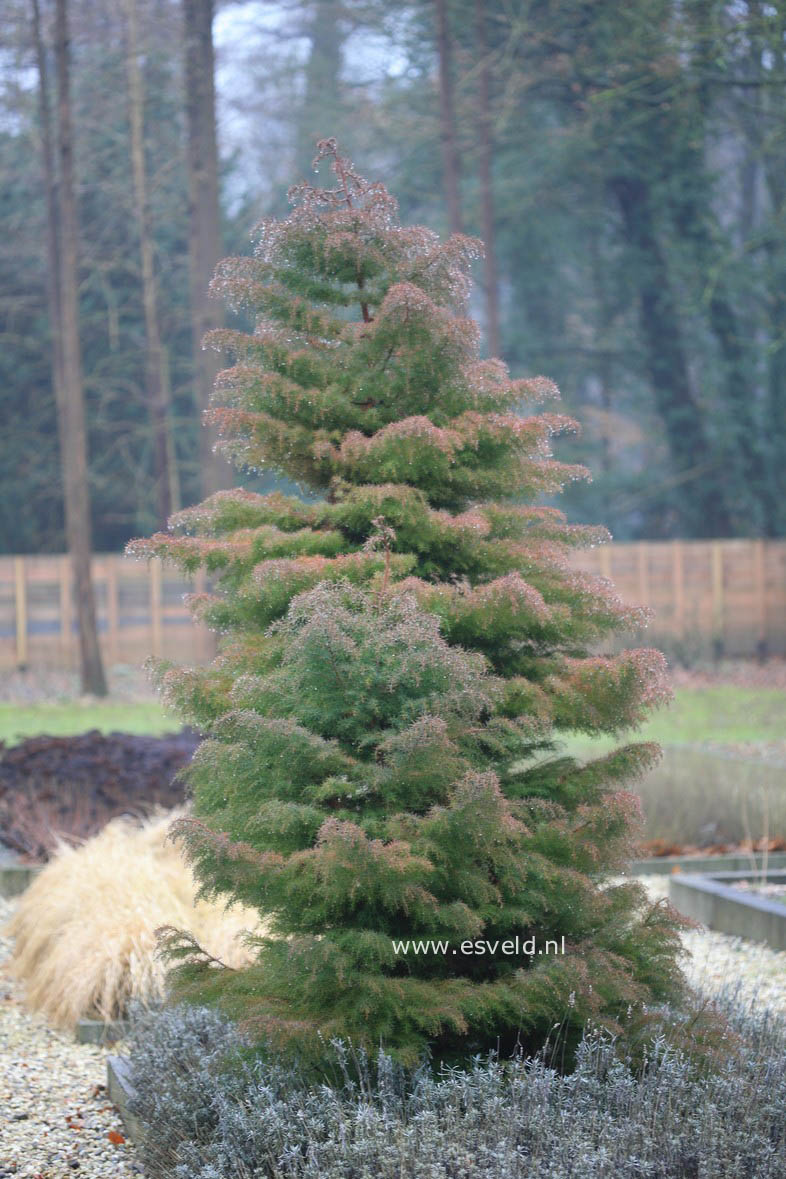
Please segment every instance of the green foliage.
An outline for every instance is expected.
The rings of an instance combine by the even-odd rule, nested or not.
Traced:
[[[652,746],[626,746],[591,764],[556,755],[560,731],[618,734],[665,697],[663,658],[653,651],[629,651],[610,659],[591,653],[604,637],[642,622],[641,612],[623,607],[606,581],[569,570],[568,550],[605,539],[603,530],[575,527],[533,500],[583,473],[552,458],[548,439],[570,423],[553,413],[531,414],[526,404],[557,394],[548,380],[513,381],[500,361],[479,361],[476,328],[462,316],[476,243],[399,226],[394,201],[380,184],[368,184],[327,140],[319,154],[330,159],[337,182],[333,190],[299,187],[288,220],[263,224],[255,258],[224,262],[215,287],[258,314],[254,334],[217,333],[239,359],[220,379],[213,416],[231,453],[256,469],[266,464],[325,493],[318,503],[230,490],[172,518],[170,532],[134,544],[133,551],[213,570],[219,592],[194,599],[194,611],[225,632],[221,654],[206,672],[161,669],[168,697],[210,732],[189,770],[195,813],[176,827],[205,894],[251,905],[265,915],[268,930],[249,969],[229,972],[186,940],[170,939],[181,993],[215,1001],[264,1037],[314,1055],[335,1034],[416,1061],[426,1047],[445,1058],[491,1048],[539,1047],[563,1019],[568,1054],[590,1020],[620,1034],[630,1013],[681,994],[676,917],[632,883],[611,887],[605,878],[626,862],[636,830],[636,800],[624,790],[658,755]],[[398,943],[422,939],[447,943],[420,954]],[[501,948],[516,937],[536,940],[535,953]]]

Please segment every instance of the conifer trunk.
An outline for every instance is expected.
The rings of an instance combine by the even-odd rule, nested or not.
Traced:
[[[151,217],[144,148],[144,93],[139,61],[136,0],[125,0],[127,34],[127,69],[131,142],[131,157],[136,213],[139,235],[143,306],[146,344],[145,357],[145,379],[147,399],[150,411],[153,441],[153,464],[156,510],[159,526],[164,527],[173,508],[172,493],[176,471],[170,471],[170,408],[168,402],[168,382],[165,372],[167,360],[160,338]]]
[[[786,428],[786,268],[782,239],[774,227],[766,239],[769,316],[769,341],[767,375],[768,396],[766,410],[766,419],[772,439],[782,439]],[[781,536],[786,526],[786,484],[782,452],[777,445],[771,445],[767,464],[770,471],[770,507],[768,529],[770,535]],[[771,219],[773,227],[782,225],[786,209],[786,163],[781,152],[769,150],[763,153],[764,176],[771,208]],[[783,47],[786,34],[786,15],[781,8],[776,8],[769,45],[777,47],[772,54],[771,75],[777,86],[769,92],[769,104],[782,103],[783,87],[786,83],[786,55]],[[761,17],[761,10],[757,5],[751,7],[751,15]],[[757,135],[762,134],[757,126]]]
[[[38,78],[38,105],[41,141],[41,162],[46,198],[46,235],[47,257],[46,280],[47,306],[52,357],[52,377],[56,406],[59,413],[63,395],[63,381],[58,282],[59,271],[58,216],[57,206],[58,200],[57,181],[52,138],[48,70],[42,32],[39,0],[31,0],[33,37]]]
[[[222,317],[218,304],[209,297],[208,287],[221,254],[214,72],[214,52],[212,34],[213,0],[183,0],[189,208],[189,249],[192,328],[192,356],[195,397],[200,412],[207,409],[220,362],[216,352],[203,349],[202,341],[208,331],[221,325]],[[209,494],[230,484],[230,467],[213,451],[217,435],[213,429],[203,426],[200,436],[200,464],[204,493]]]
[[[639,315],[651,385],[667,438],[676,479],[690,488],[679,500],[679,528],[685,535],[710,537],[729,535],[730,523],[725,503],[720,502],[711,481],[704,477],[714,464],[715,457],[706,433],[701,409],[694,396],[667,264],[655,231],[646,185],[634,176],[618,176],[611,181],[611,188],[618,202],[628,241],[644,265],[640,288]]]
[[[434,0],[439,71],[440,129],[443,154],[444,187],[450,232],[462,233],[463,225],[460,195],[460,162],[457,144],[457,135],[452,70],[452,48],[448,24],[446,0]]]
[[[78,625],[82,692],[105,696],[107,689],[97,633],[95,602],[91,574],[91,534],[85,413],[78,312],[78,234],[75,196],[69,65],[69,38],[67,0],[55,0],[55,50],[58,96],[57,113],[60,165],[59,201],[59,299],[62,375],[58,413],[65,499],[66,534],[73,572]]]
[[[702,0],[693,13],[696,26],[693,66],[698,82],[696,96],[700,119],[695,119],[694,135],[699,145],[695,175],[703,185],[695,181],[680,196],[674,219],[696,249],[698,273],[707,276],[709,323],[723,363],[721,382],[723,397],[722,428],[719,432],[724,464],[731,535],[762,535],[767,497],[766,464],[756,410],[755,379],[755,325],[729,285],[728,267],[721,264],[718,254],[710,184],[706,169],[708,128],[713,125],[712,87],[708,80],[713,70],[712,42],[708,34],[713,18],[713,4]],[[758,99],[754,89],[753,104]]]
[[[343,122],[340,98],[340,78],[343,36],[340,23],[341,7],[337,0],[315,0],[309,31],[311,47],[306,68],[305,92],[297,129],[296,167],[299,173],[308,174],[315,154],[317,141],[329,135],[337,135],[339,125]]]
[[[475,0],[475,30],[477,51],[480,58],[477,126],[479,157],[479,172],[482,234],[485,244],[485,288],[487,345],[489,354],[494,357],[502,356],[499,317],[499,299],[495,236],[495,209],[492,174],[493,140],[490,101],[490,75],[484,1]]]

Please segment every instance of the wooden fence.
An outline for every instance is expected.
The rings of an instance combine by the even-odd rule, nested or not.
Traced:
[[[156,558],[147,563],[114,554],[94,556],[92,565],[100,643],[107,666],[122,664],[139,666],[150,654],[185,663],[208,662],[215,650],[214,638],[205,627],[195,625],[183,599],[187,593],[207,588],[204,572],[190,579],[166,567]],[[37,667],[75,669],[78,665],[78,633],[70,561],[66,556],[0,557],[0,668]]]
[[[731,656],[786,655],[786,541],[726,540],[618,543],[574,554],[574,567],[610,577],[624,601],[653,608],[654,620],[646,631],[625,640],[656,645],[688,660],[713,653]],[[182,598],[188,592],[207,588],[204,573],[190,580],[154,559],[149,564],[114,555],[96,555],[93,562],[100,640],[107,665],[140,664],[151,653],[185,663],[206,662],[214,650],[214,638],[204,627],[194,625]],[[69,561],[65,556],[0,557],[0,669],[26,666],[74,669],[77,661],[77,632]]]
[[[575,554],[575,566],[611,578],[624,602],[650,607],[654,619],[640,639],[688,661],[707,655],[743,657],[786,654],[786,541],[743,540],[615,543]]]

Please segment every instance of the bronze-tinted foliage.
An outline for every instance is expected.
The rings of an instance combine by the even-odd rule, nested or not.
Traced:
[[[268,464],[324,494],[319,500],[225,491],[172,518],[169,530],[131,548],[213,573],[217,591],[191,599],[195,613],[224,634],[219,656],[209,669],[159,669],[167,697],[209,733],[189,771],[196,817],[178,827],[205,893],[255,906],[269,922],[253,968],[228,973],[177,942],[179,983],[187,993],[213,997],[265,1036],[312,1050],[321,1036],[346,1035],[414,1059],[427,1045],[444,1056],[543,1041],[558,1022],[572,1044],[589,1020],[619,1032],[635,1010],[680,993],[675,917],[631,883],[610,887],[605,878],[626,863],[635,833],[637,801],[623,789],[658,756],[652,745],[628,745],[586,766],[558,753],[560,730],[619,734],[666,696],[663,658],[654,650],[599,657],[596,646],[618,630],[641,627],[646,614],[622,604],[606,581],[569,570],[569,550],[609,539],[606,530],[568,525],[560,512],[537,501],[586,472],[553,459],[549,440],[575,423],[532,406],[559,395],[546,379],[512,380],[501,361],[479,359],[477,329],[463,314],[477,242],[398,225],[395,202],[382,186],[362,179],[329,139],[318,146],[336,176],[333,189],[299,186],[289,218],[260,226],[254,257],[222,263],[213,288],[255,315],[254,332],[222,331],[211,338],[237,360],[218,380],[211,416],[235,460],[255,468]],[[565,939],[566,954],[510,957],[498,947],[514,937]],[[446,939],[448,951],[404,954],[394,940]],[[462,939],[481,939],[497,948],[473,955],[458,950]]]

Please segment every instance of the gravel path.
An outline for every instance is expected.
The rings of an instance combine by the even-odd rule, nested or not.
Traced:
[[[20,988],[10,978],[5,967],[11,944],[0,935],[0,1112],[0,1179],[61,1179],[76,1175],[88,1179],[123,1179],[139,1173],[132,1146],[125,1140],[119,1117],[107,1099],[104,1049],[75,1043],[71,1035],[54,1031],[23,1007]],[[684,967],[693,986],[711,995],[730,986],[738,988],[740,1000],[763,1004],[786,1016],[786,952],[774,952],[767,947],[705,930],[694,930],[682,935],[687,952]],[[668,895],[668,876],[640,878],[653,900]],[[10,915],[13,902],[0,899],[0,930]]]
[[[22,1006],[20,987],[10,979],[6,967],[11,944],[1,931],[11,913],[12,903],[0,898],[0,1177],[19,1179],[61,1179],[75,1175],[85,1179],[122,1178],[139,1174],[132,1147],[125,1139],[121,1121],[106,1095],[106,1051],[97,1047],[77,1044],[71,1034],[54,1031]]]
[[[683,933],[683,943],[687,952],[683,965],[689,982],[698,990],[711,995],[730,988],[738,992],[740,1003],[766,1007],[786,1016],[786,952],[775,951],[764,945],[701,928]],[[659,875],[638,878],[653,899],[668,897],[668,876]]]

